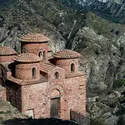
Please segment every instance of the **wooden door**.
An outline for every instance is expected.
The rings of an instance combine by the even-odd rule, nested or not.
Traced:
[[[53,98],[55,99],[51,99],[51,112],[50,110],[51,117],[55,118],[59,118],[59,114],[60,102],[60,98]]]

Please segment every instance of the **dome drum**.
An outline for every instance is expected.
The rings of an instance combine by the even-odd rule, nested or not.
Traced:
[[[79,67],[78,63],[79,65],[78,60],[79,59],[55,59],[55,64],[60,67],[64,68],[66,72],[70,73],[73,72],[77,72],[78,70],[78,65]],[[73,67],[74,70],[72,70],[72,65],[74,65],[74,69]]]
[[[27,80],[38,79],[40,76],[40,70],[39,72],[40,66],[40,58],[37,56],[31,53],[25,53],[18,55],[15,59],[15,77],[18,79],[22,79],[23,81],[23,79]]]
[[[41,43],[27,43],[29,44],[25,43],[22,43],[22,51],[21,49],[22,53],[27,53],[25,52],[32,53],[33,53],[37,55],[38,51],[41,50],[48,50],[48,45],[45,43],[39,44]]]
[[[40,76],[40,70],[39,72],[40,67],[40,63],[38,62],[36,63],[20,63],[16,64],[15,69],[15,78],[23,80],[26,79],[24,80],[29,80],[38,79]]]
[[[80,56],[80,54],[74,51],[70,50],[61,50],[63,51],[56,52],[54,55],[54,61],[56,65],[61,67],[65,69],[65,71],[69,73],[72,72],[77,72],[78,70],[78,66],[79,62],[78,64],[78,59]]]
[[[21,47],[22,54],[23,53],[28,53],[26,52],[30,53],[34,53],[34,54],[39,56],[40,50],[43,54],[44,51],[45,53],[42,58],[42,56],[41,55],[41,60],[44,59],[47,61],[48,55],[48,51],[47,53],[48,49],[48,43],[49,39],[43,35],[41,34],[27,34],[29,35],[25,35],[19,39],[21,42],[22,49]]]

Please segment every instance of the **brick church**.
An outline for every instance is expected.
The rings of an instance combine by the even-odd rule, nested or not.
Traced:
[[[78,70],[79,64],[79,60],[80,54],[74,51],[70,50],[62,50],[57,52],[53,54],[48,45],[49,39],[41,34],[28,34],[23,36],[19,39],[21,43],[21,54],[17,54],[15,50],[9,47],[0,46],[0,64],[5,68],[6,74],[7,79],[1,84],[2,88],[0,93],[2,98],[7,101],[9,101],[12,105],[25,114],[34,118],[44,118],[53,117],[68,120],[70,119],[70,111],[72,110],[77,112],[85,116],[86,114],[86,78],[84,74]],[[2,76],[4,74],[2,70],[1,72]]]

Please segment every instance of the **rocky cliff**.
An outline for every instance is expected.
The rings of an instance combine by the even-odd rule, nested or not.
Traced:
[[[125,103],[124,99],[125,91],[125,55],[124,53],[125,49],[125,35],[124,33],[125,29],[125,25],[123,24],[114,23],[95,14],[91,12],[85,11],[77,12],[79,11],[65,6],[56,0],[21,0],[17,0],[12,2],[8,1],[1,5],[0,12],[0,45],[10,46],[20,52],[20,43],[18,37],[26,33],[33,32],[39,32],[44,34],[51,39],[50,44],[52,48],[53,52],[60,50],[65,48],[72,49],[81,53],[80,65],[80,69],[87,73],[87,106],[88,116],[92,119],[92,123],[106,125],[122,125],[124,119],[125,109]],[[108,3],[103,0],[103,5]],[[98,0],[93,0],[95,4],[97,1]],[[98,8],[101,8],[97,3]],[[117,2],[113,4],[118,4]]]
[[[61,2],[65,5],[73,8],[74,9],[78,11],[82,11],[83,12],[84,10],[88,11],[92,11],[99,15],[99,16],[103,16],[102,17],[112,21],[121,23],[125,23],[125,18],[124,20],[125,12],[125,0],[60,0],[62,1],[58,0],[57,1]]]

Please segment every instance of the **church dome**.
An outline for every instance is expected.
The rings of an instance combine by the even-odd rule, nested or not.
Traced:
[[[19,54],[19,55],[15,57],[14,61],[21,62],[40,62],[41,60],[39,57],[32,53],[21,53],[23,54]]]
[[[1,46],[0,47],[0,56],[5,56],[17,54],[17,52],[13,49],[11,47]]]
[[[29,34],[22,36],[19,40],[23,42],[48,42],[49,40],[49,38],[48,38],[42,34],[34,33],[36,34]]]
[[[80,57],[80,54],[77,52],[71,50],[65,49],[67,50],[63,50],[56,52],[53,56],[56,58],[67,59],[76,58]]]

